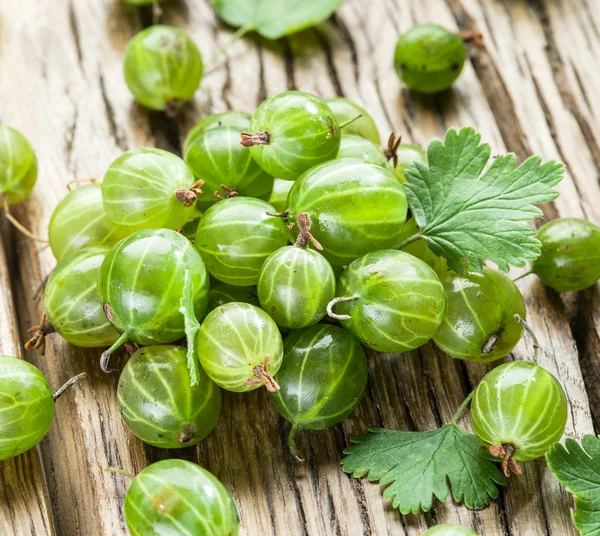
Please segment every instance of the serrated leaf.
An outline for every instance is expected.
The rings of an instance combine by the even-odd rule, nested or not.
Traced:
[[[343,470],[357,477],[368,475],[368,479],[388,486],[384,492],[384,497],[392,499],[393,504],[402,514],[415,513],[431,510],[434,496],[444,502],[450,491],[457,502],[463,501],[469,509],[478,509],[487,506],[491,500],[499,496],[497,484],[504,485],[506,480],[476,437],[453,424],[447,424],[436,430],[425,432],[407,432],[373,428],[370,433],[352,438],[353,445],[347,448],[342,462]]]
[[[549,467],[561,484],[575,496],[575,510],[572,516],[575,524],[583,536],[600,536],[600,439],[592,435],[584,435],[581,446],[572,439],[565,439],[565,447],[559,443],[554,444],[546,455]]]
[[[184,281],[183,294],[180,303],[180,307],[179,311],[183,314],[185,331],[187,342],[187,365],[190,375],[190,385],[193,386],[197,385],[199,381],[199,362],[197,348],[198,333],[200,326],[195,314],[194,305],[194,292],[192,279],[187,269],[184,275]]]
[[[321,22],[329,17],[341,4],[345,0],[215,0],[211,0],[213,6],[221,18],[231,25],[237,27],[243,27],[249,30],[253,30],[269,39],[277,39],[310,27]]]
[[[501,270],[508,271],[510,265],[521,267],[529,260],[534,260],[540,253],[540,243],[534,236],[534,231],[522,222],[539,217],[543,213],[534,205],[555,199],[559,193],[553,189],[563,178],[564,166],[553,161],[543,164],[538,156],[531,157],[517,168],[515,154],[498,156],[484,172],[490,156],[490,145],[480,143],[480,135],[468,127],[458,131],[450,129],[443,140],[433,140],[428,147],[428,165],[415,161],[406,172],[405,190],[411,210],[426,242],[436,255],[446,258],[451,269],[460,273],[482,270],[483,262],[487,260],[495,262]]]

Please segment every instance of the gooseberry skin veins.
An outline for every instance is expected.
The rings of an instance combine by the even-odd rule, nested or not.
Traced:
[[[104,210],[100,184],[94,183],[78,187],[68,193],[56,206],[51,216],[48,229],[49,243],[55,258],[59,261],[85,247],[112,246],[131,232],[128,228],[121,227],[112,222]]]
[[[567,421],[568,407],[565,394],[558,380],[548,371],[533,363],[516,361],[501,365],[491,370],[482,380],[475,391],[471,404],[471,421],[477,437],[486,445],[512,445],[515,449],[512,458],[519,463],[539,458],[545,454],[551,446],[562,437]]]
[[[177,28],[163,25],[153,25],[135,35],[127,45],[124,61],[124,75],[127,86],[138,102],[152,110],[163,111],[172,107],[177,107],[183,102],[191,100],[201,81],[203,72],[203,64],[201,56],[196,46],[186,33]]]
[[[295,246],[287,246],[272,253],[265,261],[260,270],[257,289],[260,302],[262,307],[281,328],[297,329],[316,324],[325,316],[327,304],[335,297],[336,278],[332,267],[322,255],[315,251]]]
[[[532,263],[532,272],[537,274],[545,285],[558,292],[577,291],[593,286],[600,277],[600,228],[592,223],[585,220],[570,218],[562,218],[546,223],[537,231],[536,236],[542,244],[540,256]]]
[[[339,150],[341,136],[340,127],[333,113],[326,103],[317,97],[308,93],[297,91],[288,91],[269,98],[260,105],[255,112],[250,125],[250,133],[267,132],[269,137],[268,144],[250,146],[249,150],[256,161],[269,175],[287,180],[296,180],[302,173],[318,164],[334,158]]]
[[[178,346],[162,345],[139,348],[126,364],[120,376],[117,394],[119,409],[124,420],[132,432],[142,441],[156,447],[172,449],[186,447],[197,444],[209,434],[216,425],[221,406],[220,390],[201,368],[198,370],[199,380],[197,385],[191,386],[187,362],[186,349]]]
[[[409,254],[394,250],[382,250],[370,253],[351,263],[342,273],[338,281],[336,295],[348,297],[355,295],[359,296],[356,300],[340,303],[335,306],[335,313],[342,315],[350,315],[350,320],[341,320],[341,325],[353,334],[365,345],[379,352],[397,353],[404,352],[420,347],[431,339],[439,327],[443,317],[445,306],[445,295],[443,286],[435,272],[425,263]]]
[[[237,536],[239,531],[239,521],[235,504],[230,494],[217,478],[206,470],[194,463],[178,459],[167,459],[152,464],[138,474],[129,487],[124,501],[124,516],[131,536],[186,534],[209,536]]]
[[[30,194],[37,180],[37,158],[27,138],[17,130],[6,125],[0,124],[0,202],[5,195],[8,205],[15,205],[25,200]]]
[[[183,151],[187,153],[187,149],[188,140],[193,140],[203,132],[214,128],[229,127],[235,128],[240,130],[248,130],[250,127],[251,115],[241,111],[233,110],[209,115],[197,122],[189,132],[184,143]]]
[[[166,229],[147,229],[135,233],[124,239],[111,249],[102,264],[98,281],[98,293],[108,318],[120,334],[128,334],[128,341],[143,345],[172,343],[184,337],[184,318],[180,311],[180,302],[182,295],[185,270],[189,272],[193,283],[195,313],[197,318],[203,318],[208,303],[209,281],[204,264],[198,253],[187,239],[177,232]]]
[[[273,206],[276,211],[280,212],[284,212],[287,207],[287,198],[290,190],[294,183],[293,181],[289,181],[280,179],[274,179],[273,189],[269,198],[268,203]]]
[[[358,159],[344,158],[324,163],[304,173],[294,184],[288,195],[288,207],[291,222],[295,220],[299,213],[306,212],[310,216],[312,234],[323,246],[323,255],[334,266],[346,265],[370,251],[392,248],[400,243],[399,238],[407,213],[407,202],[403,187],[390,171],[382,167],[366,163]]]
[[[148,148],[139,148],[124,153],[113,162],[106,173],[102,185],[102,196],[104,211],[115,224],[134,230],[154,228],[180,229],[192,216],[195,209],[194,201],[187,206],[175,196],[177,191],[190,189],[196,181],[184,161],[176,155],[160,149]]]
[[[219,127],[206,129],[187,136],[184,148],[184,160],[196,178],[204,181],[202,188],[203,193],[198,196],[196,204],[200,210],[205,211],[219,200],[215,196],[215,191],[224,197],[226,193],[221,187],[222,183],[242,196],[250,196],[267,200],[272,192],[274,179],[269,175],[255,162],[247,148],[243,147],[240,143],[240,134],[242,130],[234,127]]]
[[[422,536],[478,536],[477,533],[468,528],[459,525],[449,524],[440,524],[442,525],[437,525],[430,528],[423,533]]]
[[[198,336],[198,352],[201,365],[212,380],[223,389],[236,392],[250,391],[259,388],[261,384],[247,385],[247,381],[255,378],[254,367],[265,364],[265,357],[268,362],[268,373],[273,377],[281,366],[283,351],[283,342],[276,324],[262,309],[246,303],[233,302],[222,305],[210,312],[202,324]]]
[[[420,162],[427,165],[428,161],[427,153],[424,149],[417,145],[409,144],[400,144],[396,151],[397,161],[397,165],[394,166],[394,160],[388,160],[388,167],[393,174],[403,183],[406,182],[406,178],[405,173],[409,166],[414,162]]]
[[[110,249],[106,247],[84,248],[63,259],[49,275],[44,291],[44,307],[48,320],[59,334],[67,341],[75,346],[97,348],[111,345],[118,339],[119,334],[106,318],[97,291],[98,280],[101,266]]]
[[[378,146],[381,142],[380,136],[375,122],[369,113],[363,108],[357,104],[343,97],[336,97],[325,101],[334,114],[339,124],[341,125],[360,116],[360,118],[353,121],[342,128],[342,138],[349,134],[356,134],[368,139]]]
[[[357,158],[365,162],[380,166],[386,168],[388,164],[387,160],[380,149],[368,139],[356,134],[343,134],[339,151],[336,158]]]
[[[283,363],[275,378],[281,389],[271,395],[274,404],[280,414],[297,429],[320,430],[331,427],[345,419],[356,407],[361,399],[367,384],[367,362],[365,353],[357,339],[342,328],[326,324],[319,324],[292,332],[285,340]]]
[[[441,350],[455,358],[483,362],[489,362],[502,358],[511,352],[522,336],[523,326],[513,317],[517,313],[521,318],[526,319],[526,309],[524,300],[519,290],[510,278],[496,270],[484,266],[482,273],[470,273],[464,276],[450,271],[442,280],[446,294],[446,308],[443,321],[432,339]],[[490,338],[495,335],[499,337],[491,350],[486,353],[484,349]]]
[[[263,200],[241,196],[222,200],[208,209],[201,219],[195,238],[195,246],[200,253],[210,275],[222,282],[235,286],[253,286],[257,284],[260,268],[268,256],[278,249],[287,245],[288,231],[283,218],[271,216],[267,212],[275,213],[275,209]]]
[[[43,374],[34,366],[20,359],[7,356],[0,356],[0,406],[2,410],[0,414],[0,460],[20,455],[37,445],[46,435],[52,423],[54,415],[54,405],[53,394]]]
[[[459,36],[439,26],[430,24],[421,24],[415,26],[399,37],[395,50],[394,65],[398,74],[407,86],[414,91],[430,94],[440,92],[450,87],[460,74],[467,58],[467,52],[464,44]]]

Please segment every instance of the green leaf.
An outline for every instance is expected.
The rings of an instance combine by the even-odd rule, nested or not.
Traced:
[[[194,304],[194,291],[191,277],[187,269],[184,276],[184,283],[183,294],[180,303],[180,311],[184,317],[184,323],[187,342],[187,364],[190,374],[190,385],[193,386],[197,385],[199,381],[199,362],[197,348],[198,333],[200,325],[195,315]]]
[[[447,258],[450,268],[458,272],[481,271],[483,261],[494,261],[502,271],[508,271],[510,264],[521,268],[528,261],[539,257],[541,243],[533,236],[535,231],[521,222],[539,217],[543,213],[534,205],[555,199],[559,193],[552,188],[563,179],[564,165],[553,161],[542,164],[539,156],[533,156],[517,168],[515,154],[497,156],[484,172],[490,156],[490,145],[480,143],[480,136],[471,128],[463,128],[458,132],[452,128],[447,132],[444,141],[433,139],[428,148],[428,165],[415,161],[406,172],[405,189],[409,205],[424,238],[434,254]]]
[[[572,439],[565,439],[565,447],[558,443],[554,444],[546,455],[549,467],[561,484],[575,496],[575,510],[572,515],[574,523],[583,536],[600,536],[600,439],[592,435],[584,435],[581,446]]]
[[[329,17],[341,4],[345,0],[211,0],[213,6],[221,18],[229,24],[236,27],[242,27],[248,30],[253,30],[269,39],[277,39],[310,27],[321,22]]]
[[[407,432],[372,428],[371,433],[352,438],[353,445],[343,452],[348,455],[342,460],[343,470],[358,478],[367,474],[369,481],[379,481],[384,485],[390,484],[384,491],[384,498],[392,498],[394,507],[404,514],[431,510],[434,495],[441,501],[445,501],[450,490],[456,502],[463,501],[469,509],[478,509],[487,506],[491,499],[498,498],[499,492],[496,484],[504,485],[506,480],[476,437],[453,424],[447,424],[436,430],[425,432]]]

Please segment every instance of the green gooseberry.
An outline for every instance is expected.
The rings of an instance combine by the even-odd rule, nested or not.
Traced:
[[[442,281],[446,295],[446,308],[442,323],[433,337],[435,344],[446,353],[455,358],[481,362],[489,362],[502,358],[511,352],[522,336],[523,326],[514,316],[526,319],[526,309],[524,300],[519,290],[510,278],[496,270],[484,266],[482,272],[462,275],[449,271]]]
[[[394,65],[399,76],[409,88],[415,91],[428,94],[440,92],[450,87],[460,74],[467,58],[467,52],[462,39],[457,35],[440,26],[429,24],[418,24],[399,37],[395,50]]]
[[[337,120],[340,125],[348,123],[343,129],[343,137],[349,134],[356,134],[368,139],[378,146],[381,143],[380,136],[375,122],[370,114],[363,108],[357,104],[343,97],[336,97],[325,101],[334,114]]]
[[[293,181],[284,180],[280,179],[274,179],[273,189],[269,198],[268,203],[273,206],[276,211],[280,212],[284,212],[287,207],[287,198],[290,190],[294,183]]]
[[[149,228],[158,228],[179,229],[191,218],[195,208],[196,197],[201,193],[200,186],[183,160],[175,155],[163,150],[151,148],[139,148],[124,153],[112,163],[105,175],[102,185],[102,197],[104,209],[107,215],[115,224],[137,230]]]
[[[287,91],[269,98],[259,105],[251,121],[250,132],[241,133],[241,144],[249,148],[252,156],[269,175],[288,180],[296,180],[302,173],[316,165],[336,157],[340,144],[340,126],[332,111],[325,102],[313,95],[299,91]]]
[[[9,356],[0,356],[0,460],[17,456],[36,446],[46,435],[53,421],[55,401],[63,394],[66,389],[85,376],[84,374],[74,377],[54,393],[40,370],[23,360]]]
[[[102,355],[102,369],[107,370],[108,359],[113,351],[128,341],[144,345],[173,343],[185,336],[184,316],[180,312],[185,273],[190,275],[193,292],[194,311],[197,318],[202,318],[207,308],[209,288],[209,279],[202,259],[189,240],[177,232],[166,229],[147,229],[136,232],[122,240],[109,251],[101,266],[98,282],[98,293],[106,316],[121,335],[112,347]]]
[[[368,139],[356,134],[343,134],[337,158],[357,158],[366,162],[383,167],[387,167],[387,159],[379,148],[372,142]]]
[[[48,229],[49,243],[55,258],[59,261],[79,250],[86,247],[105,246],[111,247],[131,232],[130,228],[118,226],[110,219],[104,210],[102,198],[101,185],[97,183],[92,183],[77,188],[71,191],[58,203],[51,216]]]
[[[299,458],[295,442],[295,435],[298,430],[321,430],[331,427],[345,419],[356,407],[361,399],[367,383],[367,362],[365,353],[358,340],[342,328],[326,324],[318,324],[294,332],[285,339],[283,363],[275,378],[281,389],[271,396],[277,411],[293,426],[288,439],[288,444],[293,454]]]
[[[394,247],[399,244],[399,235],[407,213],[407,202],[403,187],[390,171],[380,166],[366,163],[358,159],[347,158],[330,161],[315,167],[303,174],[294,184],[288,196],[288,211],[292,220],[301,212],[308,213],[312,227],[311,232],[323,247],[323,254],[332,265],[345,265],[368,252]]]
[[[579,291],[594,285],[600,277],[600,228],[587,220],[571,218],[562,218],[547,223],[538,230],[536,236],[542,244],[540,256],[533,262],[531,271],[539,276],[544,284],[558,292]]]
[[[198,48],[185,32],[175,27],[163,25],[153,25],[135,35],[127,45],[124,62],[124,74],[126,83],[136,100],[151,110],[166,111],[170,115],[175,115],[182,103],[191,100],[201,81],[203,72],[203,62]]]
[[[510,465],[511,459],[517,462],[533,460],[542,457],[555,442],[559,441],[565,429],[568,413],[568,407],[565,394],[558,380],[549,372],[536,364],[528,362],[509,362],[501,365],[491,370],[482,380],[475,390],[471,405],[471,420],[475,433],[482,443],[490,447],[490,453],[503,457],[505,473],[508,468],[518,473],[518,466]]]
[[[131,536],[170,535],[237,536],[239,531],[239,520],[235,504],[230,494],[217,478],[208,471],[194,463],[178,459],[168,459],[155,462],[147,467],[134,478],[126,494],[124,505],[124,516]]]
[[[428,161],[427,152],[418,145],[406,144],[401,144],[396,147],[394,158],[388,161],[388,167],[397,178],[402,182],[406,182],[406,178],[405,173],[409,166],[414,162],[420,162],[427,165]]]
[[[29,142],[25,136],[15,129],[0,123],[0,207],[4,204],[13,205],[20,203],[29,196],[37,180],[37,158]]]
[[[428,264],[437,274],[441,279],[448,270],[446,258],[439,257],[432,252],[425,240],[422,238],[411,242],[402,248],[403,251],[414,256]],[[400,229],[399,240],[399,244],[419,233],[419,229],[414,218],[409,218]]]
[[[222,283],[210,288],[208,310],[210,311],[224,304],[232,302],[239,302],[251,304],[257,307],[260,307],[260,303],[258,297],[257,292],[255,287],[238,287]]]
[[[279,327],[291,329],[303,328],[317,323],[326,315],[328,303],[335,297],[336,278],[332,267],[321,254],[308,248],[308,244],[312,237],[310,233],[310,226],[306,213],[298,216],[300,232],[295,245],[281,248],[271,254],[265,261],[259,273],[257,291],[261,306],[273,319]],[[320,246],[315,240],[314,244],[319,250]]]
[[[283,341],[277,326],[268,314],[258,307],[247,303],[231,302],[222,305],[210,312],[202,323],[198,336],[198,352],[201,365],[212,380],[223,389],[236,392],[251,391],[263,385],[271,392],[280,389],[271,376],[277,373],[281,365],[283,352]]]
[[[202,132],[215,128],[226,127],[231,127],[241,130],[248,130],[250,126],[251,115],[241,111],[232,110],[221,113],[212,114],[202,119],[194,125],[188,134],[188,139],[192,139],[196,137]]]
[[[478,536],[477,533],[468,528],[453,524],[441,524],[432,527],[425,531],[421,536]]]
[[[200,367],[198,373],[199,379],[197,385],[191,386],[185,348],[169,345],[149,346],[138,349],[128,361],[121,374],[117,392],[119,409],[124,420],[132,432],[145,443],[162,448],[181,448],[197,444],[209,434],[216,425],[221,406],[220,390]]]
[[[41,325],[38,338],[50,332],[55,331],[71,344],[80,347],[103,347],[112,345],[119,338],[119,334],[106,318],[97,290],[100,271],[103,262],[110,249],[106,247],[92,247],[79,250],[59,262],[48,278],[44,291],[44,309],[49,325]]]
[[[190,133],[184,143],[184,159],[196,178],[203,181],[202,192],[197,198],[197,205],[201,210],[205,210],[222,198],[222,194],[228,197],[240,195],[254,197],[267,200],[271,194],[274,179],[263,170],[254,160],[249,151],[240,144],[240,137],[241,129],[234,127],[216,127]]]
[[[381,352],[397,353],[404,352],[420,347],[431,339],[438,329],[443,319],[446,298],[443,285],[434,271],[424,262],[405,252],[393,250],[382,250],[369,253],[351,263],[342,273],[338,281],[337,296],[330,304],[328,311],[331,316],[340,320],[342,326],[358,337],[364,345]],[[331,307],[337,304],[338,314],[333,313]]]
[[[233,197],[219,202],[208,209],[201,220],[196,234],[195,245],[202,257],[211,276],[222,282],[235,286],[252,286],[257,284],[259,271],[263,263],[271,253],[286,245],[288,240],[288,231],[282,217],[268,215],[276,210],[265,201],[249,197]]]

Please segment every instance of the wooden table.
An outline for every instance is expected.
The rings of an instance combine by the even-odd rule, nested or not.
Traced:
[[[0,120],[21,130],[31,141],[39,157],[40,175],[32,197],[14,213],[37,234],[45,235],[50,215],[72,178],[102,177],[110,162],[125,149],[155,145],[179,153],[184,136],[195,121],[208,114],[236,108],[251,112],[267,96],[296,87],[328,98],[340,94],[363,104],[375,117],[384,138],[392,129],[409,141],[425,145],[451,126],[473,125],[498,153],[513,150],[521,161],[534,152],[568,165],[559,200],[543,207],[547,219],[572,215],[600,223],[600,2],[589,0],[348,0],[331,20],[315,28],[273,43],[251,35],[231,45],[226,62],[205,77],[193,103],[174,121],[135,105],[122,78],[122,61],[127,40],[151,21],[150,11],[124,7],[118,0],[1,0],[0,5]],[[284,451],[287,425],[278,418],[263,389],[243,395],[227,393],[217,429],[196,449],[163,451],[145,446],[128,432],[118,413],[115,394],[117,378],[98,371],[98,352],[69,347],[56,336],[48,338],[46,356],[21,350],[28,326],[37,323],[43,305],[33,295],[56,263],[48,247],[27,240],[3,224],[0,251],[0,354],[21,355],[43,370],[53,387],[84,370],[90,377],[58,402],[55,422],[39,449],[0,464],[0,532],[5,535],[117,536],[126,533],[122,510],[127,479],[105,470],[110,465],[135,473],[153,461],[173,456],[194,460],[217,475],[237,500],[244,535],[415,535],[434,523],[454,522],[472,527],[482,535],[576,535],[569,516],[571,502],[542,461],[525,464],[525,476],[511,479],[498,500],[484,511],[472,512],[449,501],[420,516],[401,516],[382,498],[380,486],[348,477],[338,463],[350,437],[372,426],[424,431],[449,421],[456,408],[489,367],[452,360],[430,345],[404,356],[370,356],[370,386],[357,412],[334,430],[300,434],[299,445],[307,459],[303,466],[290,461]],[[567,391],[571,410],[566,434],[576,438],[600,425],[599,389],[600,311],[596,287],[573,296],[552,293],[531,276],[518,283],[527,300],[529,320],[544,347],[538,362],[558,377]],[[391,66],[396,36],[418,22],[436,22],[454,30],[478,29],[485,35],[486,50],[470,49],[471,59],[453,90],[436,97],[417,97],[401,86]],[[207,60],[232,32],[218,21],[207,0],[181,0],[165,5],[163,20],[189,31]],[[522,341],[512,358],[529,359],[532,348]]]

